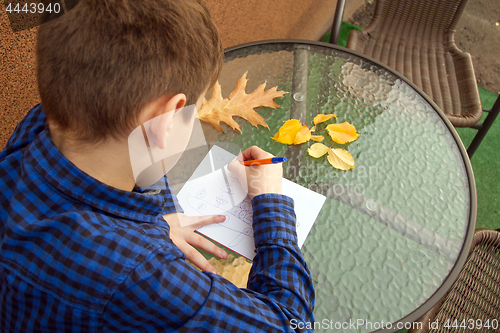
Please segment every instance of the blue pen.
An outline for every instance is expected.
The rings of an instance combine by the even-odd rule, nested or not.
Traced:
[[[284,157],[274,157],[270,158],[260,159],[254,160],[250,160],[242,162],[240,163],[246,166],[253,166],[270,164],[274,164],[286,162],[288,160]]]

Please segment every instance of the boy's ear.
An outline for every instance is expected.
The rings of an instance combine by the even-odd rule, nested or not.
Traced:
[[[156,116],[153,120],[151,126],[151,131],[155,134],[156,138],[156,144],[158,148],[162,149],[166,148],[166,142],[169,135],[168,133],[172,127],[175,110],[180,109],[184,107],[186,102],[186,96],[183,94],[176,94],[166,101],[166,103],[162,104],[157,111]]]

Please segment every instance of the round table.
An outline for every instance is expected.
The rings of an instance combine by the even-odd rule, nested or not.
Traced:
[[[334,45],[309,41],[287,40],[272,40],[236,46],[225,51],[225,61],[220,80],[223,96],[227,97],[235,85],[237,79],[248,71],[247,94],[267,80],[267,88],[275,86],[290,93],[275,100],[282,108],[260,110],[270,128],[254,127],[240,119],[241,135],[225,126],[225,134],[203,125],[207,141],[233,142],[243,149],[255,144],[277,156],[286,156],[289,160],[284,165],[284,177],[327,197],[302,250],[312,274],[316,293],[315,319],[317,332],[327,331],[366,332],[387,328],[391,331],[407,328],[434,305],[451,286],[466,259],[475,227],[476,215],[476,191],[472,169],[464,147],[456,132],[443,114],[427,96],[405,78],[389,68],[356,52]],[[342,147],[351,153],[358,165],[350,171],[340,171],[330,166],[326,158],[314,159],[306,151],[315,142],[286,146],[271,139],[286,119],[297,119],[311,127],[313,116],[321,114],[337,114],[338,123],[346,121],[354,125],[361,136],[355,141]]]

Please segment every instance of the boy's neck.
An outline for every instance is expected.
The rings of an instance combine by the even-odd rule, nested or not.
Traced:
[[[132,191],[135,185],[135,182],[130,161],[127,141],[123,142],[116,140],[109,140],[92,145],[86,145],[70,140],[54,127],[49,124],[50,132],[50,136],[54,144],[64,156],[78,168],[90,176],[108,185],[124,191]]]

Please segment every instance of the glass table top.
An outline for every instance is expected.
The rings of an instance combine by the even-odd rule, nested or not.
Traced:
[[[284,177],[328,197],[303,247],[302,251],[312,273],[316,294],[315,318],[317,333],[333,328],[348,332],[368,332],[377,330],[381,324],[415,320],[426,311],[416,311],[438,291],[450,274],[460,269],[457,260],[465,250],[471,227],[475,222],[475,184],[463,148],[443,118],[427,100],[404,79],[384,67],[344,49],[315,43],[271,42],[258,45],[251,45],[227,51],[220,82],[223,96],[227,97],[234,87],[238,78],[248,71],[247,94],[266,81],[268,88],[275,86],[289,93],[275,100],[282,107],[278,109],[261,108],[259,112],[271,128],[253,127],[244,120],[236,119],[242,130],[241,134],[223,125],[224,134],[207,125],[203,127],[207,141],[233,142],[243,149],[256,144],[276,156],[286,156],[289,160],[284,165]],[[358,166],[346,172],[335,169],[325,159],[313,159],[306,151],[314,142],[291,146],[284,145],[271,139],[286,119],[297,119],[311,127],[314,115],[321,114],[337,114],[338,123],[346,121],[354,125],[360,136],[355,142],[340,146],[351,153]],[[362,320],[367,324],[347,327],[346,323]]]

